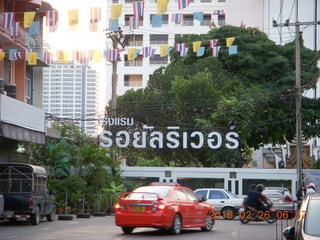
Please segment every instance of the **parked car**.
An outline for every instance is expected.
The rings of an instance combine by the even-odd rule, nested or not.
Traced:
[[[128,193],[122,193],[118,202],[115,206],[115,224],[123,228],[122,229],[124,233],[129,234],[137,227],[152,227],[166,230],[175,235],[179,234],[182,228],[190,228],[199,227],[204,231],[211,231],[214,224],[214,220],[212,217],[213,208],[205,202],[205,198],[200,198],[190,188],[183,187],[176,183],[152,183],[152,184],[138,188],[132,192]]]
[[[207,199],[207,203],[211,205],[215,210],[216,211],[220,211],[220,215],[226,219],[232,219],[237,215],[239,214],[239,210],[241,207],[243,203],[244,198],[240,198],[229,191],[225,189],[211,188],[201,188],[203,189],[199,189],[195,190],[195,194],[196,193],[201,197],[206,197]]]
[[[48,221],[54,221],[55,217],[55,196],[47,190],[46,181],[47,179],[46,170],[41,167],[28,164],[12,163],[0,163],[0,194],[2,194],[4,198],[4,208],[3,212],[0,216],[1,219],[8,219],[12,221],[23,218],[24,219],[31,220],[32,225],[38,225],[41,218],[46,217]]]
[[[286,239],[299,240],[320,240],[319,216],[320,216],[320,193],[315,193],[307,196],[304,200],[301,205],[300,212],[296,216],[293,223],[293,226],[289,227],[284,230],[283,234]]]
[[[272,202],[273,204],[273,208],[275,208],[277,210],[296,210],[297,206],[297,204],[294,200],[289,191],[287,188],[275,187],[266,187],[262,194],[266,195]]]

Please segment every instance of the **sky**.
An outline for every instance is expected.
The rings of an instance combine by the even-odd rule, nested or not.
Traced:
[[[58,10],[59,14],[58,28],[56,32],[50,32],[45,26],[44,31],[44,39],[50,46],[50,51],[55,55],[57,50],[69,51],[69,59],[71,60],[72,51],[75,50],[81,51],[96,50],[100,50],[102,51],[106,49],[106,41],[104,29],[107,27],[106,22],[106,0],[45,0],[52,5],[52,7]],[[91,64],[91,68],[95,69],[99,72],[100,78],[99,87],[100,91],[99,95],[100,99],[99,111],[103,111],[106,103],[106,96],[108,96],[106,78],[106,66],[103,60],[100,64],[95,63]],[[97,32],[89,32],[90,7],[101,7],[101,21]],[[68,9],[79,9],[79,24],[75,27],[70,27],[68,24]]]

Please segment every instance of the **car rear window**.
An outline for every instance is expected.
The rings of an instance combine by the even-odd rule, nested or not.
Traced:
[[[320,205],[320,200],[318,199],[313,199],[311,200],[310,200],[308,208],[306,213],[305,231],[308,235],[320,235],[319,221]]]
[[[157,200],[158,198],[157,194],[162,198],[163,198],[167,197],[171,188],[165,187],[161,187],[156,186],[152,187],[140,187],[133,191],[135,192],[127,196],[127,199],[131,199],[142,200],[142,199],[147,200]]]

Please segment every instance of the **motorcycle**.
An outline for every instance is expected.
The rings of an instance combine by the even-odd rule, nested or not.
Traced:
[[[276,220],[276,210],[272,208],[272,201],[265,196],[263,194],[263,200],[267,206],[268,210],[264,211],[258,210],[253,207],[246,204],[246,200],[245,198],[239,215],[240,217],[240,221],[242,224],[246,224],[252,221],[258,222],[259,221],[265,221],[270,224],[274,223]]]

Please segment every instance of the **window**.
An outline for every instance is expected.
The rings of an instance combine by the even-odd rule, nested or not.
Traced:
[[[195,195],[192,191],[188,190],[185,189],[186,194],[189,200],[192,201],[199,201],[199,197],[198,199],[197,195]]]
[[[201,4],[202,3],[212,2],[212,0],[201,0]]]
[[[125,26],[129,26],[130,25],[129,21],[130,17],[133,17],[133,15],[125,15]],[[143,17],[139,17],[139,26],[143,26]]]
[[[143,55],[139,55],[139,56],[135,58],[136,59],[132,61],[128,61],[128,55],[125,55],[125,66],[141,66],[143,65],[142,56]]]
[[[143,46],[143,35],[126,35],[127,41],[128,39],[129,46]]]
[[[142,87],[143,85],[143,79],[142,75],[124,75],[124,86],[129,86]]]
[[[305,218],[306,216],[305,225],[305,232],[310,235],[320,235],[319,221],[318,220],[320,209],[319,199],[315,198],[315,199],[310,200],[307,213],[306,212]]]
[[[187,196],[183,190],[181,189],[177,189],[175,192],[175,193],[177,200],[187,201],[188,200]]]
[[[225,0],[218,0],[218,2],[225,2]]]
[[[169,23],[169,19],[168,14],[163,14],[162,17],[162,23],[163,25],[167,25]],[[157,15],[155,14],[150,14],[150,23],[152,26],[152,19],[154,15]]]
[[[31,94],[32,88],[31,83],[32,85],[31,80],[31,79],[27,77],[26,76],[25,83],[25,98],[30,99],[31,99]]]
[[[150,37],[150,44],[158,45],[163,44],[168,44],[168,35],[166,34],[151,34]]]
[[[207,194],[208,190],[200,190],[196,192],[200,197],[207,197]]]
[[[225,25],[225,15],[218,15],[218,25],[221,26]]]
[[[9,60],[5,58],[4,61],[4,84],[12,82],[11,81],[11,61],[9,61]]]
[[[210,190],[209,195],[209,199],[227,199],[226,195],[222,192],[219,190]]]
[[[209,14],[205,14],[203,18],[203,20],[200,24],[202,25],[200,26],[209,26],[211,22],[211,15]]]
[[[154,57],[150,57],[150,64],[155,65],[159,65],[168,64],[168,56],[162,57],[161,58],[159,54],[155,54]]]
[[[183,19],[182,24],[184,26],[193,26],[194,23],[192,22],[194,22],[193,15],[183,15]]]

